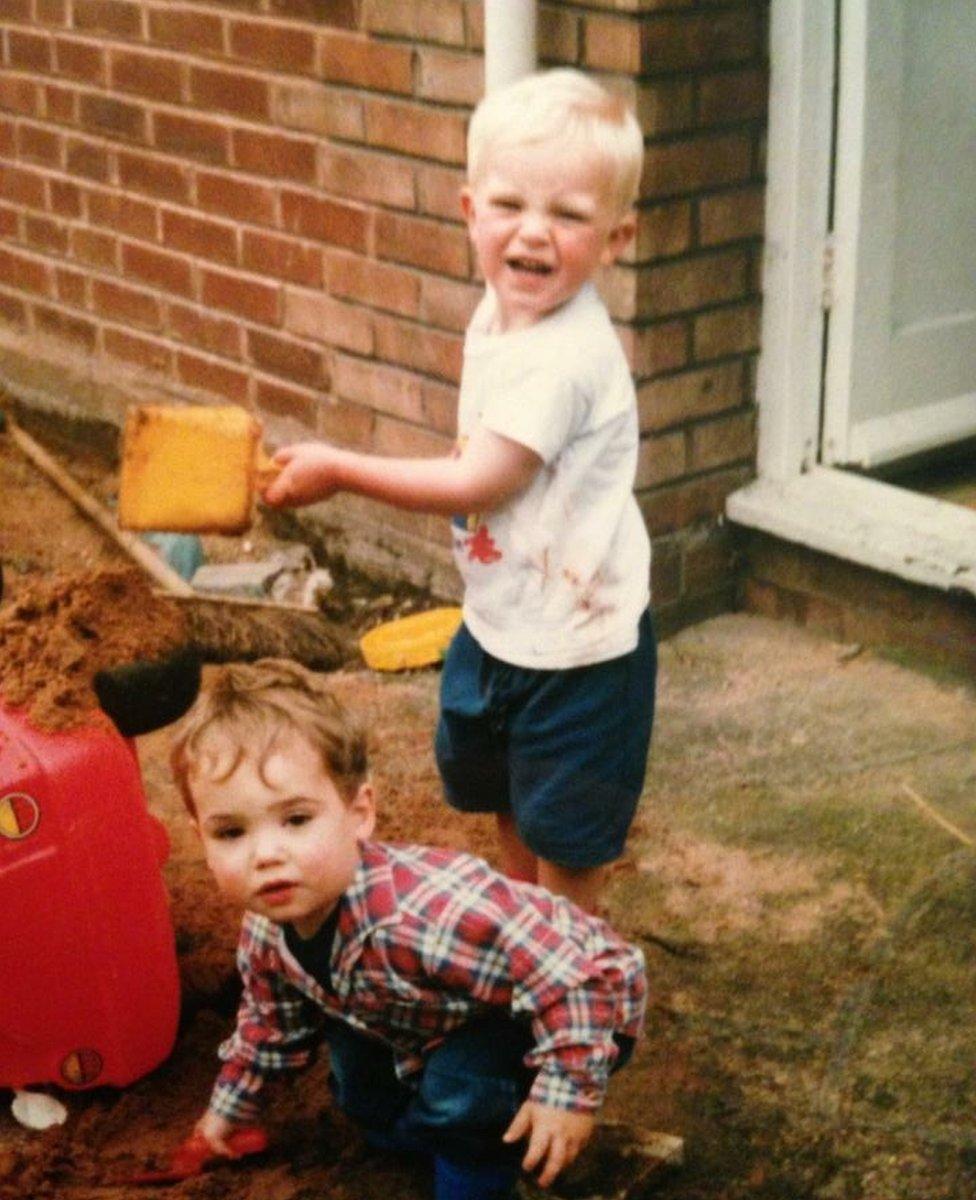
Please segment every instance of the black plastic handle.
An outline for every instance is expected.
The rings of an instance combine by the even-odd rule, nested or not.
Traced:
[[[191,648],[184,648],[159,661],[138,660],[100,671],[94,675],[92,685],[100,705],[124,737],[133,737],[152,732],[178,719],[191,707],[199,692],[201,677],[201,657]]]

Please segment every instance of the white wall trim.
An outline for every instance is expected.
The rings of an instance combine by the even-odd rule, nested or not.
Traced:
[[[789,479],[817,461],[824,329],[823,265],[830,199],[834,63],[834,5],[828,0],[773,0],[771,14],[771,60],[768,171],[763,279],[762,351],[758,373],[759,435],[758,466],[761,477]]]
[[[759,437],[757,481],[730,495],[725,510],[732,521],[876,570],[941,590],[960,590],[976,595],[976,511],[818,464],[825,327],[823,260],[829,228],[835,63],[835,6],[832,0],[772,0],[768,171],[763,292],[762,348],[758,374]],[[840,0],[856,6],[865,0]]]
[[[914,410],[861,421],[851,431],[849,439],[852,460],[869,467],[893,457],[906,456],[950,444],[976,435],[976,392],[926,406],[921,412]]]
[[[818,466],[788,481],[761,479],[729,497],[728,512],[731,520],[798,544],[905,579],[944,591],[961,591],[976,595],[976,511],[847,472]]]
[[[840,20],[840,55],[835,68],[840,81],[835,154],[835,207],[833,217],[833,237],[836,267],[830,318],[830,337],[825,363],[822,461],[833,463],[861,462],[851,451],[851,394],[854,383],[855,350],[855,273],[862,241],[862,222],[865,218],[862,200],[868,51],[867,32],[867,0],[844,4]]]

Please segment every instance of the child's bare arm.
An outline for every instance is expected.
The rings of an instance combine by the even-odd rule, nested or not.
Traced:
[[[590,1112],[569,1111],[527,1100],[521,1107],[503,1137],[504,1142],[512,1143],[528,1137],[528,1144],[522,1163],[523,1169],[530,1172],[539,1168],[538,1179],[540,1186],[547,1187],[554,1181],[561,1171],[575,1160],[590,1138],[595,1124],[595,1115]]]
[[[280,449],[273,458],[283,470],[263,491],[263,501],[274,507],[295,507],[322,500],[342,490],[357,493],[405,509],[448,515],[493,509],[528,486],[542,462],[537,455],[521,444],[482,428],[473,435],[460,455],[431,458],[389,458],[346,450],[323,442],[297,444]]]

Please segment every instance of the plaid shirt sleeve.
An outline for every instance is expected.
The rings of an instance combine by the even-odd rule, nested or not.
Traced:
[[[452,986],[493,1007],[506,1007],[517,1018],[530,1018],[536,1041],[525,1062],[537,1072],[529,1098],[540,1103],[567,1110],[594,1111],[602,1104],[611,1068],[618,1054],[614,1033],[636,1037],[641,1032],[647,993],[642,950],[620,938],[608,925],[540,888],[514,884],[477,861],[468,859],[453,887],[453,903],[442,909],[425,931],[421,953],[426,970]]]
[[[518,967],[513,972],[512,1011],[531,1013],[537,1042],[526,1063],[538,1069],[530,1094],[530,1099],[549,1106],[578,1111],[595,1111],[603,1102],[611,1068],[619,1052],[613,1036],[618,1032],[635,1037],[641,1032],[646,995],[646,981],[642,951],[619,938],[611,929],[576,910],[553,926],[540,915],[533,922],[516,921],[510,933],[511,961]],[[556,911],[570,909],[565,902],[556,901]],[[579,923],[574,935],[572,924]]]
[[[641,1031],[646,984],[642,951],[619,940],[615,944],[607,943],[588,964],[565,964],[562,949],[554,949],[540,975],[534,975],[513,995],[513,1010],[525,1009],[534,1013],[533,1023],[537,1036],[536,1046],[527,1058],[528,1065],[539,1067],[529,1097],[542,1104],[577,1111],[595,1111],[603,1102],[612,1065],[619,1054],[614,1032],[636,1037]],[[564,970],[551,970],[554,955]]]
[[[309,1063],[321,1038],[322,1011],[287,979],[272,940],[271,922],[249,916],[245,918],[237,952],[237,966],[244,984],[234,1033],[220,1045],[218,1054],[223,1064],[213,1089],[209,1105],[212,1112],[233,1123],[252,1121],[258,1112],[257,1099],[266,1077],[277,1072],[301,1070]]]

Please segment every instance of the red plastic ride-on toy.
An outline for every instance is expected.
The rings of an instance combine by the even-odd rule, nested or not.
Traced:
[[[0,1041],[0,1087],[19,1088],[51,1083],[70,1089],[129,1084],[157,1066],[174,1047],[179,1009],[179,982],[172,923],[161,868],[168,854],[168,839],[162,824],[148,812],[132,736],[152,726],[143,694],[165,699],[156,725],[168,723],[191,701],[199,683],[199,662],[178,668],[182,697],[174,706],[172,690],[153,688],[153,666],[144,678],[136,670],[121,687],[109,671],[106,687],[115,689],[116,712],[102,702],[119,728],[96,724],[53,733],[35,728],[23,712],[0,705]],[[140,697],[135,725],[126,729],[126,694]]]

